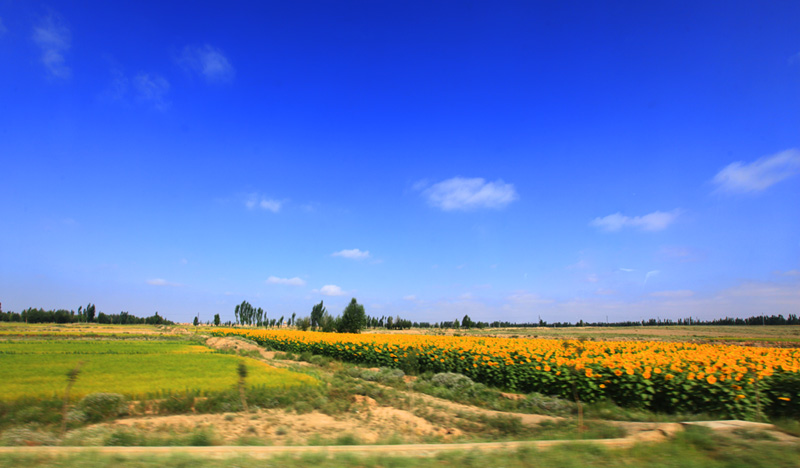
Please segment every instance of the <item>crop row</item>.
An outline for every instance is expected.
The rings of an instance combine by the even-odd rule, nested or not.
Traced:
[[[620,405],[645,408],[662,412],[710,413],[739,418],[751,418],[758,412],[783,416],[800,416],[800,349],[747,347],[724,345],[635,341],[590,341],[464,337],[418,335],[336,334],[287,330],[261,330],[219,329],[213,334],[243,336],[275,349],[294,352],[309,352],[370,366],[395,367],[411,372],[458,372],[480,382],[515,391],[536,392],[589,402],[608,398]]]

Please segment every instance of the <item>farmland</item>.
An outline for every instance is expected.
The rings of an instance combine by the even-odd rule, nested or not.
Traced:
[[[281,447],[347,445],[443,444],[549,440],[604,439],[624,441],[661,440],[660,450],[684,450],[693,458],[716,457],[697,447],[728,447],[746,455],[762,445],[741,445],[742,436],[789,442],[800,430],[795,413],[798,349],[783,347],[734,346],[672,339],[656,341],[577,339],[510,338],[529,330],[507,330],[506,337],[376,333],[352,334],[306,332],[290,329],[68,325],[9,324],[0,330],[0,445],[178,446],[201,445],[229,446],[238,445],[274,445],[276,457]],[[675,422],[722,418],[775,421],[782,429],[767,425],[742,429],[731,439],[692,428],[683,436]],[[80,372],[70,393],[70,413],[64,434],[59,431],[68,372],[80,364]],[[108,414],[90,413],[98,395],[117,395],[125,405]],[[237,392],[239,362],[247,367],[244,393]],[[511,466],[526,463],[511,453],[497,455]],[[24,459],[0,454],[0,463],[17,463]],[[610,459],[629,457],[632,452],[609,452]],[[50,458],[40,457],[25,463],[48,465]],[[380,465],[378,459],[363,458],[365,466]],[[693,445],[696,438],[712,440]],[[75,417],[81,410],[90,416]]]
[[[311,377],[292,373],[284,369],[277,369],[251,358],[214,353],[208,347],[183,341],[146,341],[74,340],[15,341],[0,345],[0,374],[5,376],[0,385],[0,393],[4,399],[13,400],[25,397],[60,397],[64,390],[64,374],[79,365],[81,374],[72,391],[73,396],[80,397],[97,392],[117,393],[136,399],[194,390],[201,394],[223,390],[236,385],[236,365],[241,359],[246,363],[250,376],[249,383],[256,386],[279,387],[301,386],[315,383]]]
[[[514,391],[541,392],[565,398],[575,395],[586,401],[608,399],[658,411],[710,412],[737,418],[747,418],[764,409],[774,414],[800,415],[797,396],[800,392],[800,350],[700,344],[639,341],[608,341],[517,339],[414,335],[357,335],[288,331],[254,331],[220,330],[216,334],[245,336],[265,345],[287,351],[315,353],[372,366],[385,366],[436,372],[451,372],[465,375],[476,381]]]

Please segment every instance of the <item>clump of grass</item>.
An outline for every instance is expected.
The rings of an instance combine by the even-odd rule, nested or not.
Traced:
[[[339,436],[335,439],[335,445],[360,445],[361,443],[360,439],[355,435],[350,433],[346,433]]]
[[[757,430],[742,428],[737,428],[732,431],[734,435],[742,438],[747,440],[764,441],[774,441],[778,440],[775,436],[767,431],[761,430]]]
[[[44,430],[34,425],[24,425],[24,426],[12,428],[4,431],[0,437],[0,445],[7,446],[46,446],[58,444],[58,438],[52,432]]]

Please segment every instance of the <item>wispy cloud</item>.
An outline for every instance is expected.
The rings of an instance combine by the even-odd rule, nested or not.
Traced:
[[[626,268],[622,268],[622,267],[618,269],[623,272],[634,272],[635,270],[636,269]]]
[[[416,301],[417,299],[418,298],[414,295],[407,295],[403,297],[403,300],[408,301]]]
[[[651,293],[650,296],[656,297],[667,298],[686,298],[690,297],[694,295],[694,291],[690,290],[666,290],[664,291],[659,291]]]
[[[169,82],[160,75],[141,72],[133,78],[134,86],[139,100],[153,106],[156,110],[163,111],[168,110],[171,105],[167,98],[167,94],[170,88]]]
[[[362,251],[356,248],[357,249],[347,249],[332,253],[332,256],[358,260],[364,259],[369,257],[370,255],[369,251]]]
[[[153,286],[162,286],[177,287],[182,286],[181,284],[169,282],[164,279],[158,278],[153,278],[155,279],[150,279],[146,280],[146,283]]]
[[[248,196],[245,201],[245,206],[249,209],[253,209],[257,208],[275,213],[277,213],[282,209],[283,201],[273,199],[262,196],[257,193],[253,193]]]
[[[593,283],[597,283],[599,280],[599,278],[597,274],[592,273],[592,274],[587,275],[585,279],[588,282]]]
[[[210,45],[206,44],[202,46],[188,46],[184,48],[183,52],[178,60],[180,64],[189,69],[204,76],[207,81],[213,83],[231,82],[235,75],[235,71],[230,62],[221,50]]]
[[[652,232],[664,230],[677,219],[682,211],[678,209],[667,212],[657,211],[641,216],[629,217],[618,212],[601,218],[596,218],[590,222],[590,225],[607,232],[617,232],[624,228],[635,228],[644,231],[648,231]]]
[[[782,271],[778,270],[773,273],[780,276],[784,276],[793,277],[800,276],[800,270],[795,269],[791,269],[793,270]]]
[[[71,70],[66,64],[65,55],[71,46],[71,32],[61,17],[55,13],[51,13],[45,17],[34,27],[32,39],[42,51],[41,61],[52,76],[60,78],[68,78],[71,74]]]
[[[533,305],[550,304],[556,302],[551,299],[543,298],[537,294],[527,292],[523,291],[520,291],[515,293],[508,296],[507,301],[513,304],[518,305]]]
[[[303,286],[307,283],[304,280],[298,277],[288,278],[283,278],[271,276],[266,280],[266,283],[271,284],[277,284],[295,286]]]
[[[713,182],[718,186],[714,193],[734,194],[739,193],[755,193],[760,192],[783,180],[800,173],[800,150],[793,148],[770,156],[766,156],[747,164],[740,161],[729,164],[714,176]]]
[[[323,295],[330,296],[342,296],[346,294],[339,286],[333,285],[324,285],[318,292]]]
[[[435,184],[423,190],[422,194],[427,198],[429,204],[445,211],[466,211],[483,208],[494,209],[501,209],[519,198],[513,184],[508,184],[500,180],[488,182],[481,178],[467,178],[455,177]]]
[[[649,279],[659,274],[661,272],[658,270],[650,270],[652,271],[648,271],[645,275],[644,283],[646,284]]]

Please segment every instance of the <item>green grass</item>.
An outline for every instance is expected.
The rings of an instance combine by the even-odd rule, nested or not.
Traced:
[[[247,386],[269,387],[287,387],[313,385],[319,383],[313,377],[283,369],[277,369],[250,358],[214,352],[206,347],[189,342],[113,340],[61,340],[57,341],[28,341],[0,342],[0,375],[5,376],[0,382],[0,400],[13,401],[22,398],[51,398],[63,395],[66,384],[66,373],[81,362],[81,371],[71,393],[74,398],[97,392],[119,393],[134,398],[145,398],[189,390],[205,393],[228,389],[236,385],[238,379],[236,370],[239,362],[243,359],[248,368]]]

